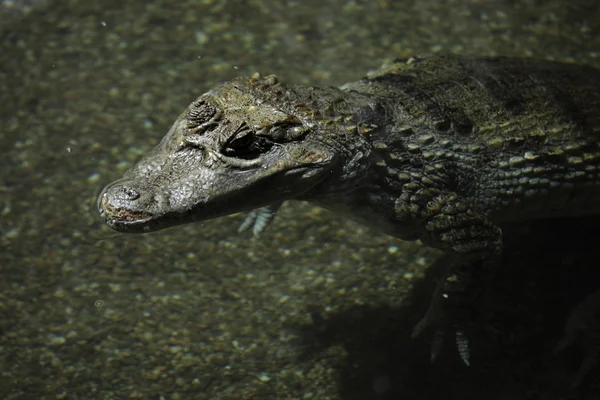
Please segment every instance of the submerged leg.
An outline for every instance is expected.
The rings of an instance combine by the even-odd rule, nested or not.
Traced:
[[[484,289],[498,262],[501,249],[502,237],[500,228],[496,226],[483,214],[470,207],[467,202],[455,193],[439,193],[430,197],[414,194],[405,194],[396,203],[397,216],[402,219],[411,219],[421,227],[421,239],[424,243],[455,255],[455,260],[447,269],[442,279],[438,284],[426,315],[414,328],[412,337],[418,337],[427,327],[436,327],[435,339],[432,345],[432,361],[437,358],[441,350],[441,339],[447,331],[452,329],[461,359],[469,366],[470,360],[468,340],[465,329],[470,319],[472,309]]]

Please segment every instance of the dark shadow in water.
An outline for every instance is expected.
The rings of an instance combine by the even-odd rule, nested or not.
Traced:
[[[439,360],[432,365],[429,361],[429,342],[431,335],[414,340],[410,339],[412,328],[426,310],[435,280],[447,261],[442,259],[429,269],[426,279],[416,285],[410,304],[395,309],[386,306],[374,307],[357,307],[326,317],[313,313],[313,324],[302,327],[305,350],[303,356],[314,359],[326,357],[325,349],[341,345],[349,355],[341,368],[340,395],[344,400],[435,399],[600,399],[600,367],[593,370],[578,389],[570,390],[570,383],[581,363],[584,351],[576,346],[557,356],[553,356],[553,349],[563,334],[564,323],[571,310],[589,294],[600,289],[600,248],[599,219],[588,220],[566,220],[536,223],[528,227],[505,228],[505,251],[501,269],[493,280],[493,287],[476,311],[469,335],[471,343],[471,368],[463,365],[449,337]]]

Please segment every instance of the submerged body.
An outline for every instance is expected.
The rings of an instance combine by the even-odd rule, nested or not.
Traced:
[[[432,323],[450,324],[455,331],[463,359],[469,359],[462,326],[468,316],[468,301],[477,290],[488,265],[494,264],[503,244],[500,225],[506,222],[600,214],[600,71],[592,68],[540,60],[446,56],[427,59],[398,60],[363,79],[335,89],[285,85],[272,76],[236,80],[219,86],[198,98],[181,115],[158,146],[119,180],[106,187],[98,199],[99,210],[110,227],[125,232],[145,232],[267,206],[291,199],[312,201],[404,240],[420,239],[426,244],[458,255],[435,294],[430,310],[415,332]]]

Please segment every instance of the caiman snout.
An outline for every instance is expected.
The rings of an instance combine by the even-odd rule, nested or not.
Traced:
[[[120,182],[118,181],[104,188],[98,198],[98,209],[108,225],[117,230],[125,230],[129,226],[144,222],[151,218],[151,214],[147,210],[147,206],[150,195],[137,188],[134,182]]]

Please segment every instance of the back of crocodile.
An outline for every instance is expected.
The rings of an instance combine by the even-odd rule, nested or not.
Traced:
[[[504,58],[472,58],[449,56],[424,60],[398,61],[382,68],[361,81],[345,85],[344,88],[365,92],[380,98],[388,112],[394,113],[394,124],[373,141],[383,141],[409,165],[414,158],[429,163],[443,162],[452,178],[449,188],[464,196],[497,221],[517,221],[526,219],[586,215],[600,212],[600,149],[598,143],[600,136],[600,71],[594,68],[539,60]]]

